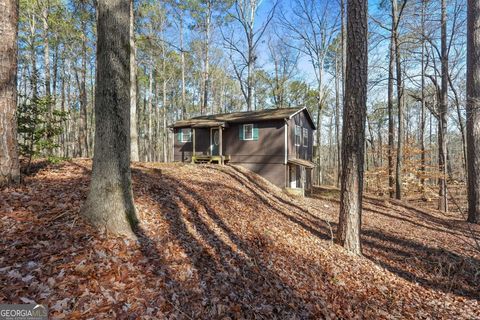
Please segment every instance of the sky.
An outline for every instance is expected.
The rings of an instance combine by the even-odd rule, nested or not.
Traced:
[[[282,10],[288,14],[295,5],[296,0],[261,0],[260,6],[257,12],[257,21],[259,26],[266,20],[269,13],[276,2],[278,2],[277,7],[277,13]],[[315,74],[311,63],[307,57],[301,57],[298,66],[299,71],[298,76],[307,80],[313,84],[315,81]],[[268,69],[270,64],[268,60],[268,52],[265,45],[258,49],[261,63],[259,64]],[[368,4],[369,6],[369,14],[374,14],[378,12],[378,7],[381,0],[370,0]],[[324,0],[323,3],[332,5],[336,3],[339,7],[339,0]],[[275,22],[273,22],[269,31],[272,32],[272,28],[275,28]],[[326,81],[329,81],[329,75],[325,74]],[[322,1],[322,0],[308,0],[306,1]],[[267,39],[268,34],[264,35]]]

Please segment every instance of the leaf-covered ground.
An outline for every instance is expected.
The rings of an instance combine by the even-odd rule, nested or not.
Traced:
[[[88,189],[91,161],[78,160],[57,165],[38,166],[38,172],[26,178],[22,186],[0,190],[0,303],[25,303],[33,301],[48,305],[54,318],[79,319],[91,318],[100,319],[334,319],[338,318],[423,319],[480,319],[480,253],[475,239],[480,233],[480,228],[470,226],[455,217],[445,217],[435,212],[373,198],[366,198],[363,230],[364,258],[351,256],[332,243],[331,235],[335,233],[338,210],[335,190],[318,189],[312,198],[298,199],[290,198],[261,178],[241,168],[225,166],[198,166],[175,164],[135,164],[133,171],[135,201],[142,223],[137,231],[138,241],[130,241],[99,234],[78,215]]]

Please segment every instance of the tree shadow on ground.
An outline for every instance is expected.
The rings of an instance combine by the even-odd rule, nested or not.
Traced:
[[[305,307],[302,299],[298,297],[293,288],[287,284],[267,265],[267,261],[258,260],[259,251],[269,252],[269,244],[267,238],[257,237],[250,238],[235,233],[208,202],[192,188],[186,184],[157,172],[155,176],[156,183],[152,183],[151,175],[134,169],[136,184],[149,184],[149,194],[154,194],[158,212],[168,224],[167,236],[158,243],[159,239],[150,235],[142,227],[136,230],[145,257],[159,269],[168,269],[164,271],[167,279],[168,295],[172,307],[188,318],[221,318],[227,316],[252,318],[256,317],[265,318],[277,317],[286,318],[309,318],[309,312]],[[177,244],[186,256],[182,264],[191,266],[194,271],[179,272],[174,269],[174,259],[162,253],[162,249],[168,242]],[[217,186],[211,185],[207,189],[215,190]],[[194,312],[192,306],[199,308]]]
[[[363,246],[366,250],[366,257],[390,271],[411,282],[419,283],[428,288],[480,300],[480,291],[479,274],[480,260],[459,254],[444,248],[435,248],[383,231],[365,226],[362,232]],[[236,167],[234,175],[227,170],[220,170],[242,184],[266,204],[271,206],[275,211],[321,239],[326,240],[331,240],[336,231],[337,224],[323,220],[313,215],[300,206],[266,191],[265,186],[254,177],[250,177]],[[384,212],[378,208],[378,202],[367,198],[365,203],[374,205],[364,209],[367,211],[414,224],[416,227],[425,228],[440,233],[444,232],[456,236],[465,236],[466,231],[459,227],[453,227],[450,222],[418,209],[413,208],[412,213],[424,222],[420,224],[409,219]],[[277,206],[288,209],[288,214],[277,209]]]

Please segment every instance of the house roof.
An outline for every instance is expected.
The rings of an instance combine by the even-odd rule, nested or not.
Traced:
[[[314,129],[315,129],[315,125],[307,109],[305,108],[283,108],[281,109],[268,109],[256,111],[242,112],[227,113],[194,117],[189,119],[179,121],[172,125],[173,128],[188,127],[202,127],[225,126],[229,123],[235,123],[256,122],[274,120],[290,119],[291,118],[300,112],[305,111],[308,119]]]
[[[296,159],[296,158],[294,159],[289,159],[288,162],[289,163],[306,167],[307,168],[314,168],[315,166],[316,165],[312,162],[307,160],[300,159]]]

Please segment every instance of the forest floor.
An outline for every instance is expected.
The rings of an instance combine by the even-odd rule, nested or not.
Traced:
[[[338,189],[317,188],[312,197],[292,198],[263,179],[241,168],[228,166],[196,166],[180,164],[137,164],[133,166],[134,195],[141,223],[137,231],[138,241],[126,240],[99,233],[83,221],[79,209],[87,194],[91,167],[91,160],[76,160],[55,165],[39,162],[21,186],[0,190],[0,303],[40,303],[48,305],[52,318],[81,319],[87,318],[104,319],[334,319],[338,318],[423,319],[480,319],[480,228],[463,222],[463,218],[453,214],[446,216],[432,210],[418,208],[406,203],[366,196],[362,233],[364,258],[350,255],[332,241],[338,217]]]

